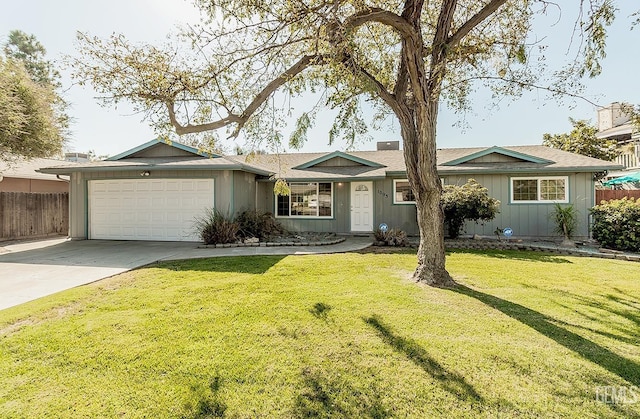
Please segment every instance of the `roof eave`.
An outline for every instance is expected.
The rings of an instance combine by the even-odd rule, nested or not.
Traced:
[[[368,181],[383,180],[387,178],[386,176],[372,176],[362,177],[344,176],[342,177],[335,177],[301,178],[284,178],[288,183],[295,182],[347,182]],[[258,182],[275,182],[276,179],[270,178],[268,179],[257,179]]]
[[[36,171],[40,173],[51,174],[60,174],[69,175],[76,172],[87,173],[96,172],[121,171],[156,170],[238,170],[265,176],[270,176],[274,173],[240,164],[232,165],[202,166],[204,165],[171,165],[171,166],[147,164],[141,164],[139,165],[115,166],[89,167],[50,168],[43,168]]]
[[[468,170],[458,170],[446,168],[438,169],[437,170],[439,174],[461,174],[472,173],[476,174],[479,173],[483,174],[524,173],[569,173],[573,172],[592,173],[613,170],[618,170],[624,166],[616,165],[614,166],[591,166],[587,167],[583,166],[548,168],[541,170],[538,168],[504,169],[494,168],[496,169],[484,168],[479,168],[475,169],[465,168]]]

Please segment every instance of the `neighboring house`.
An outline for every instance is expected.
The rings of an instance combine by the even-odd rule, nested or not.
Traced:
[[[39,167],[66,164],[62,160],[40,159],[22,160],[18,159],[7,166],[7,163],[0,164],[0,240],[21,239],[68,234],[69,206],[69,180],[61,175],[38,173]]]
[[[0,163],[0,192],[24,192],[31,193],[54,192],[69,192],[69,184],[68,179],[57,177],[56,175],[40,173],[36,171],[42,167],[64,164],[64,161],[58,160],[36,158],[29,160],[19,160],[9,165],[6,163]]]
[[[418,234],[415,203],[406,176],[403,151],[397,149],[353,152],[301,153],[274,155],[230,156],[209,155],[175,142],[154,140],[105,161],[43,168],[42,173],[71,175],[70,237],[79,239],[170,240],[198,240],[193,224],[195,218],[203,215],[206,207],[214,207],[224,213],[234,214],[247,209],[272,212],[288,230],[345,233],[371,233],[380,222],[403,230],[410,234]],[[468,234],[492,235],[496,227],[511,227],[518,237],[553,237],[553,227],[548,218],[555,202],[575,204],[580,213],[578,236],[588,237],[588,208],[594,205],[594,173],[621,168],[613,163],[541,146],[515,146],[448,149],[437,150],[438,170],[444,184],[462,184],[472,177],[489,189],[489,195],[501,201],[500,213],[495,220],[484,226],[467,223]],[[290,183],[290,196],[273,196],[274,178],[284,178]],[[382,144],[392,149],[395,142]]]
[[[624,170],[636,170],[640,168],[640,133],[632,123],[629,115],[624,112],[620,103],[615,102],[598,110],[598,129],[597,138],[616,141],[622,152],[620,156],[615,159],[615,163],[624,166]]]

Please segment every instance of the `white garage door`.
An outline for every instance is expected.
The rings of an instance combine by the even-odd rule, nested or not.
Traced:
[[[97,180],[89,181],[88,189],[89,199],[89,238],[94,239],[169,241],[200,241],[193,227],[195,218],[203,215],[206,208],[210,208],[214,206],[213,179],[130,179],[128,180]]]

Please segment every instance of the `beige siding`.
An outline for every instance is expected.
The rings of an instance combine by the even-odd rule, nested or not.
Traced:
[[[59,193],[69,192],[69,188],[68,183],[64,181],[50,180],[34,179],[20,178],[4,177],[0,182],[0,192],[16,192],[39,193],[52,193],[61,192]]]

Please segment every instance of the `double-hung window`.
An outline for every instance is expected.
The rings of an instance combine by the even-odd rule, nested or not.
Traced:
[[[511,203],[568,203],[568,177],[564,176],[556,176],[554,177],[523,177],[511,178]]]
[[[407,179],[394,179],[393,184],[393,204],[415,204],[415,197],[412,190],[410,185]]]
[[[310,182],[300,183],[293,182],[289,184],[291,193],[287,196],[276,196],[276,215],[279,217],[326,217],[328,218],[333,216],[333,184],[328,182]]]

